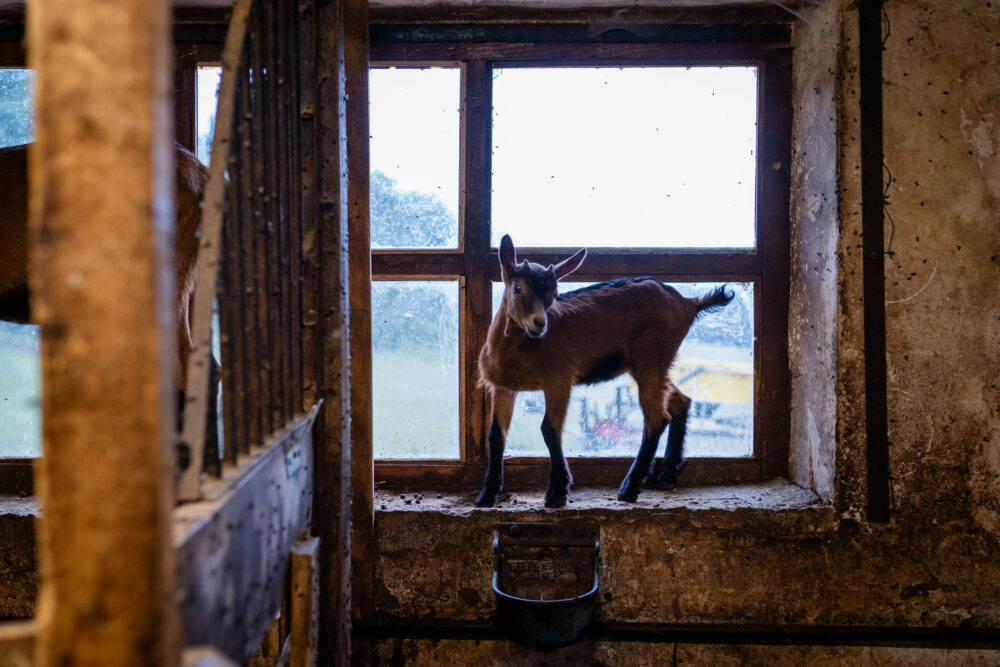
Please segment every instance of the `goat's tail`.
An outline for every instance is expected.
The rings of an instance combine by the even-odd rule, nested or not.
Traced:
[[[734,297],[734,293],[728,289],[728,285],[723,285],[703,296],[694,298],[695,303],[698,315],[704,312],[717,310],[722,308],[729,304]]]

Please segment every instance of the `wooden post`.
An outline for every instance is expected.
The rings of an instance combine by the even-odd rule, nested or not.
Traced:
[[[30,274],[34,313],[42,327],[43,449],[38,488],[45,512],[39,531],[41,587],[37,657],[38,665],[176,665],[179,657],[171,542],[176,345],[173,299],[173,125],[170,97],[173,82],[169,40],[169,8],[166,0],[36,0],[28,5],[29,65],[36,70],[37,139],[30,156]]]
[[[291,557],[291,624],[290,637],[291,643],[290,667],[315,667],[318,663],[319,607],[319,541],[317,537],[297,542],[292,548]]]
[[[316,375],[317,397],[324,400],[319,420],[315,468],[315,531],[320,540],[321,562],[320,573],[321,665],[348,665],[350,660],[350,584],[351,458],[348,251],[347,145],[346,141],[343,0],[314,1],[311,22],[314,40],[314,89],[312,98],[315,117],[312,127],[313,151],[307,163],[313,167],[315,231],[306,233],[307,262],[307,284],[316,279],[318,298],[315,324],[316,330],[315,347],[305,353],[306,366]]]
[[[368,0],[348,0],[345,4],[345,63],[347,98],[347,114],[350,286],[351,337],[350,342],[352,386],[351,397],[352,532],[351,563],[352,620],[370,621],[374,613],[374,489],[372,413],[371,267],[369,206],[370,188],[368,89]],[[366,662],[359,640],[354,640],[355,662]]]

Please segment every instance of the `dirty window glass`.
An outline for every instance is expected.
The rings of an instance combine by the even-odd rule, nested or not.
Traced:
[[[685,457],[750,457],[753,450],[753,283],[728,283],[736,298],[723,310],[703,314],[695,323],[683,343],[671,372],[671,380],[693,400],[685,443]],[[595,385],[574,387],[563,433],[563,446],[566,456],[635,457],[641,440],[644,419],[638,404],[637,386],[629,374],[625,374],[613,380]],[[544,414],[544,394],[537,392],[519,392],[505,452],[505,456],[548,456],[539,428]],[[701,295],[717,287],[719,283],[669,283],[685,296]],[[493,283],[493,313],[498,309],[503,290],[503,283]],[[560,294],[578,289],[592,283],[560,283]],[[656,456],[662,456],[666,433]]]
[[[209,163],[215,123],[219,83],[221,79],[221,66],[199,66],[196,71],[196,135],[196,153],[199,159],[205,164]]]
[[[492,245],[498,247],[501,231],[511,234],[521,247],[753,247],[755,243],[757,68],[756,67],[494,68],[493,83],[492,178]]]
[[[0,321],[0,427],[0,458],[38,457],[41,453],[41,439],[39,331],[37,326]],[[0,148],[29,143],[34,139],[34,125],[32,100],[34,75],[29,69],[0,68]]]
[[[459,346],[458,281],[372,281],[373,392],[374,456],[378,459],[459,459]]]
[[[458,248],[460,103],[461,72],[460,68],[372,68],[370,72],[370,148],[371,164],[370,187],[371,248]]]
[[[34,138],[34,124],[32,99],[34,75],[32,70],[17,68],[0,68],[0,147],[14,146],[31,142]]]

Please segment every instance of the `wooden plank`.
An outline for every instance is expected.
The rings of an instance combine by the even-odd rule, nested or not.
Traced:
[[[24,667],[35,664],[35,646],[38,629],[35,621],[16,621],[0,622],[0,667]]]
[[[373,63],[384,64],[418,61],[428,62],[466,60],[509,61],[510,65],[539,65],[562,64],[572,60],[576,65],[599,66],[716,66],[742,64],[752,64],[763,57],[775,45],[771,44],[731,42],[723,43],[593,44],[527,43],[403,43],[372,44],[370,57]]]
[[[216,395],[209,385],[212,379],[212,316],[218,279],[225,199],[225,184],[233,122],[237,78],[247,17],[252,0],[241,0],[236,5],[223,57],[217,117],[212,146],[212,159],[205,189],[198,257],[198,281],[192,305],[192,349],[188,361],[188,380],[185,395],[183,438],[191,453],[190,464],[181,477],[178,494],[180,500],[196,500],[200,494],[199,486],[206,436],[206,415],[209,411],[209,403]],[[231,444],[238,442],[231,437]]]
[[[175,512],[175,542],[178,564],[178,594],[186,644],[216,647],[237,662],[244,664],[254,655],[280,607],[291,547],[297,535],[309,526],[312,503],[313,452],[313,426],[320,409],[317,405],[308,415],[299,419],[257,459],[248,459],[240,471],[231,471],[223,481],[205,480],[205,500],[180,506]]]
[[[23,497],[34,494],[34,475],[33,471],[34,459],[1,459],[0,464],[0,495],[11,495]]]
[[[755,363],[760,366],[755,378],[757,398],[755,402],[756,444],[763,480],[786,475],[788,470],[789,410],[791,384],[788,357],[789,260],[790,246],[789,201],[791,154],[791,52],[787,49],[776,49],[769,56],[762,69],[760,84],[760,115],[758,126],[757,200],[758,240],[761,262],[760,279],[755,296],[757,307]]]
[[[484,392],[477,382],[478,354],[485,342],[491,315],[491,286],[485,276],[488,272],[490,241],[490,196],[492,108],[492,83],[490,67],[484,61],[475,61],[465,65],[461,105],[461,190],[465,193],[460,206],[461,234],[465,251],[463,259],[464,293],[460,331],[462,377],[460,381],[462,414],[462,457],[465,462],[477,464],[485,462],[486,407]]]
[[[347,0],[344,11],[345,31],[344,42],[347,103],[348,179],[350,291],[351,419],[351,476],[352,480],[351,573],[352,620],[370,619],[374,613],[375,576],[374,569],[374,502],[372,404],[371,264],[369,207],[370,189],[368,83],[367,0]]]
[[[192,61],[175,58],[174,82],[175,140],[190,150],[195,151],[197,135],[196,120],[196,76],[197,64]]]
[[[317,446],[316,486],[317,494],[317,533],[321,541],[321,623],[324,630],[321,640],[321,662],[326,665],[348,665],[350,660],[350,391],[348,269],[348,211],[346,129],[343,120],[346,112],[344,54],[343,1],[318,2],[315,8],[315,151],[317,214],[316,252],[319,283],[318,331],[319,357],[319,395],[324,401]]]
[[[761,256],[754,250],[741,251],[670,249],[644,249],[628,253],[611,250],[588,249],[588,256],[579,274],[614,277],[642,275],[668,275],[689,279],[703,279],[707,276],[760,274]],[[372,255],[372,274],[378,278],[401,279],[405,277],[474,275],[461,254],[444,252],[407,253],[402,251],[375,251]],[[519,255],[541,264],[548,264],[560,261],[575,249],[527,249],[519,249]],[[487,250],[479,262],[467,261],[488,275],[489,280],[499,280],[499,267],[496,252]]]
[[[46,513],[39,524],[40,570],[42,577],[36,659],[39,664],[176,665],[180,656],[173,582],[174,560],[169,535],[173,496],[174,434],[176,426],[176,336],[173,261],[174,206],[169,5],[165,0],[38,0],[29,6],[29,64],[36,72],[37,137],[30,156],[29,252],[33,313],[41,326],[43,448],[37,489]]]
[[[258,378],[259,404],[255,411],[260,421],[262,437],[266,437],[278,428],[272,411],[274,385],[273,380],[274,368],[271,360],[273,333],[270,322],[273,269],[269,260],[271,239],[269,230],[271,219],[268,176],[270,159],[266,138],[265,98],[267,94],[264,55],[266,36],[263,32],[263,3],[255,3],[250,18],[249,40],[251,77],[250,134],[252,186],[254,206],[253,225],[255,240],[253,264],[253,273],[255,277],[257,345],[252,358]]]
[[[291,606],[290,657],[289,664],[293,667],[315,667],[318,663],[319,619],[319,538],[311,538],[296,542],[292,549],[291,572]]]

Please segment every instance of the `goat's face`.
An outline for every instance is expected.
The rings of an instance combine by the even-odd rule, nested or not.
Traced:
[[[555,299],[558,280],[575,271],[581,264],[586,254],[586,250],[581,250],[558,264],[546,267],[526,260],[516,263],[516,252],[509,236],[505,235],[501,242],[499,255],[502,277],[505,287],[503,298],[509,318],[530,337],[539,338],[545,335],[548,329],[547,311]]]

